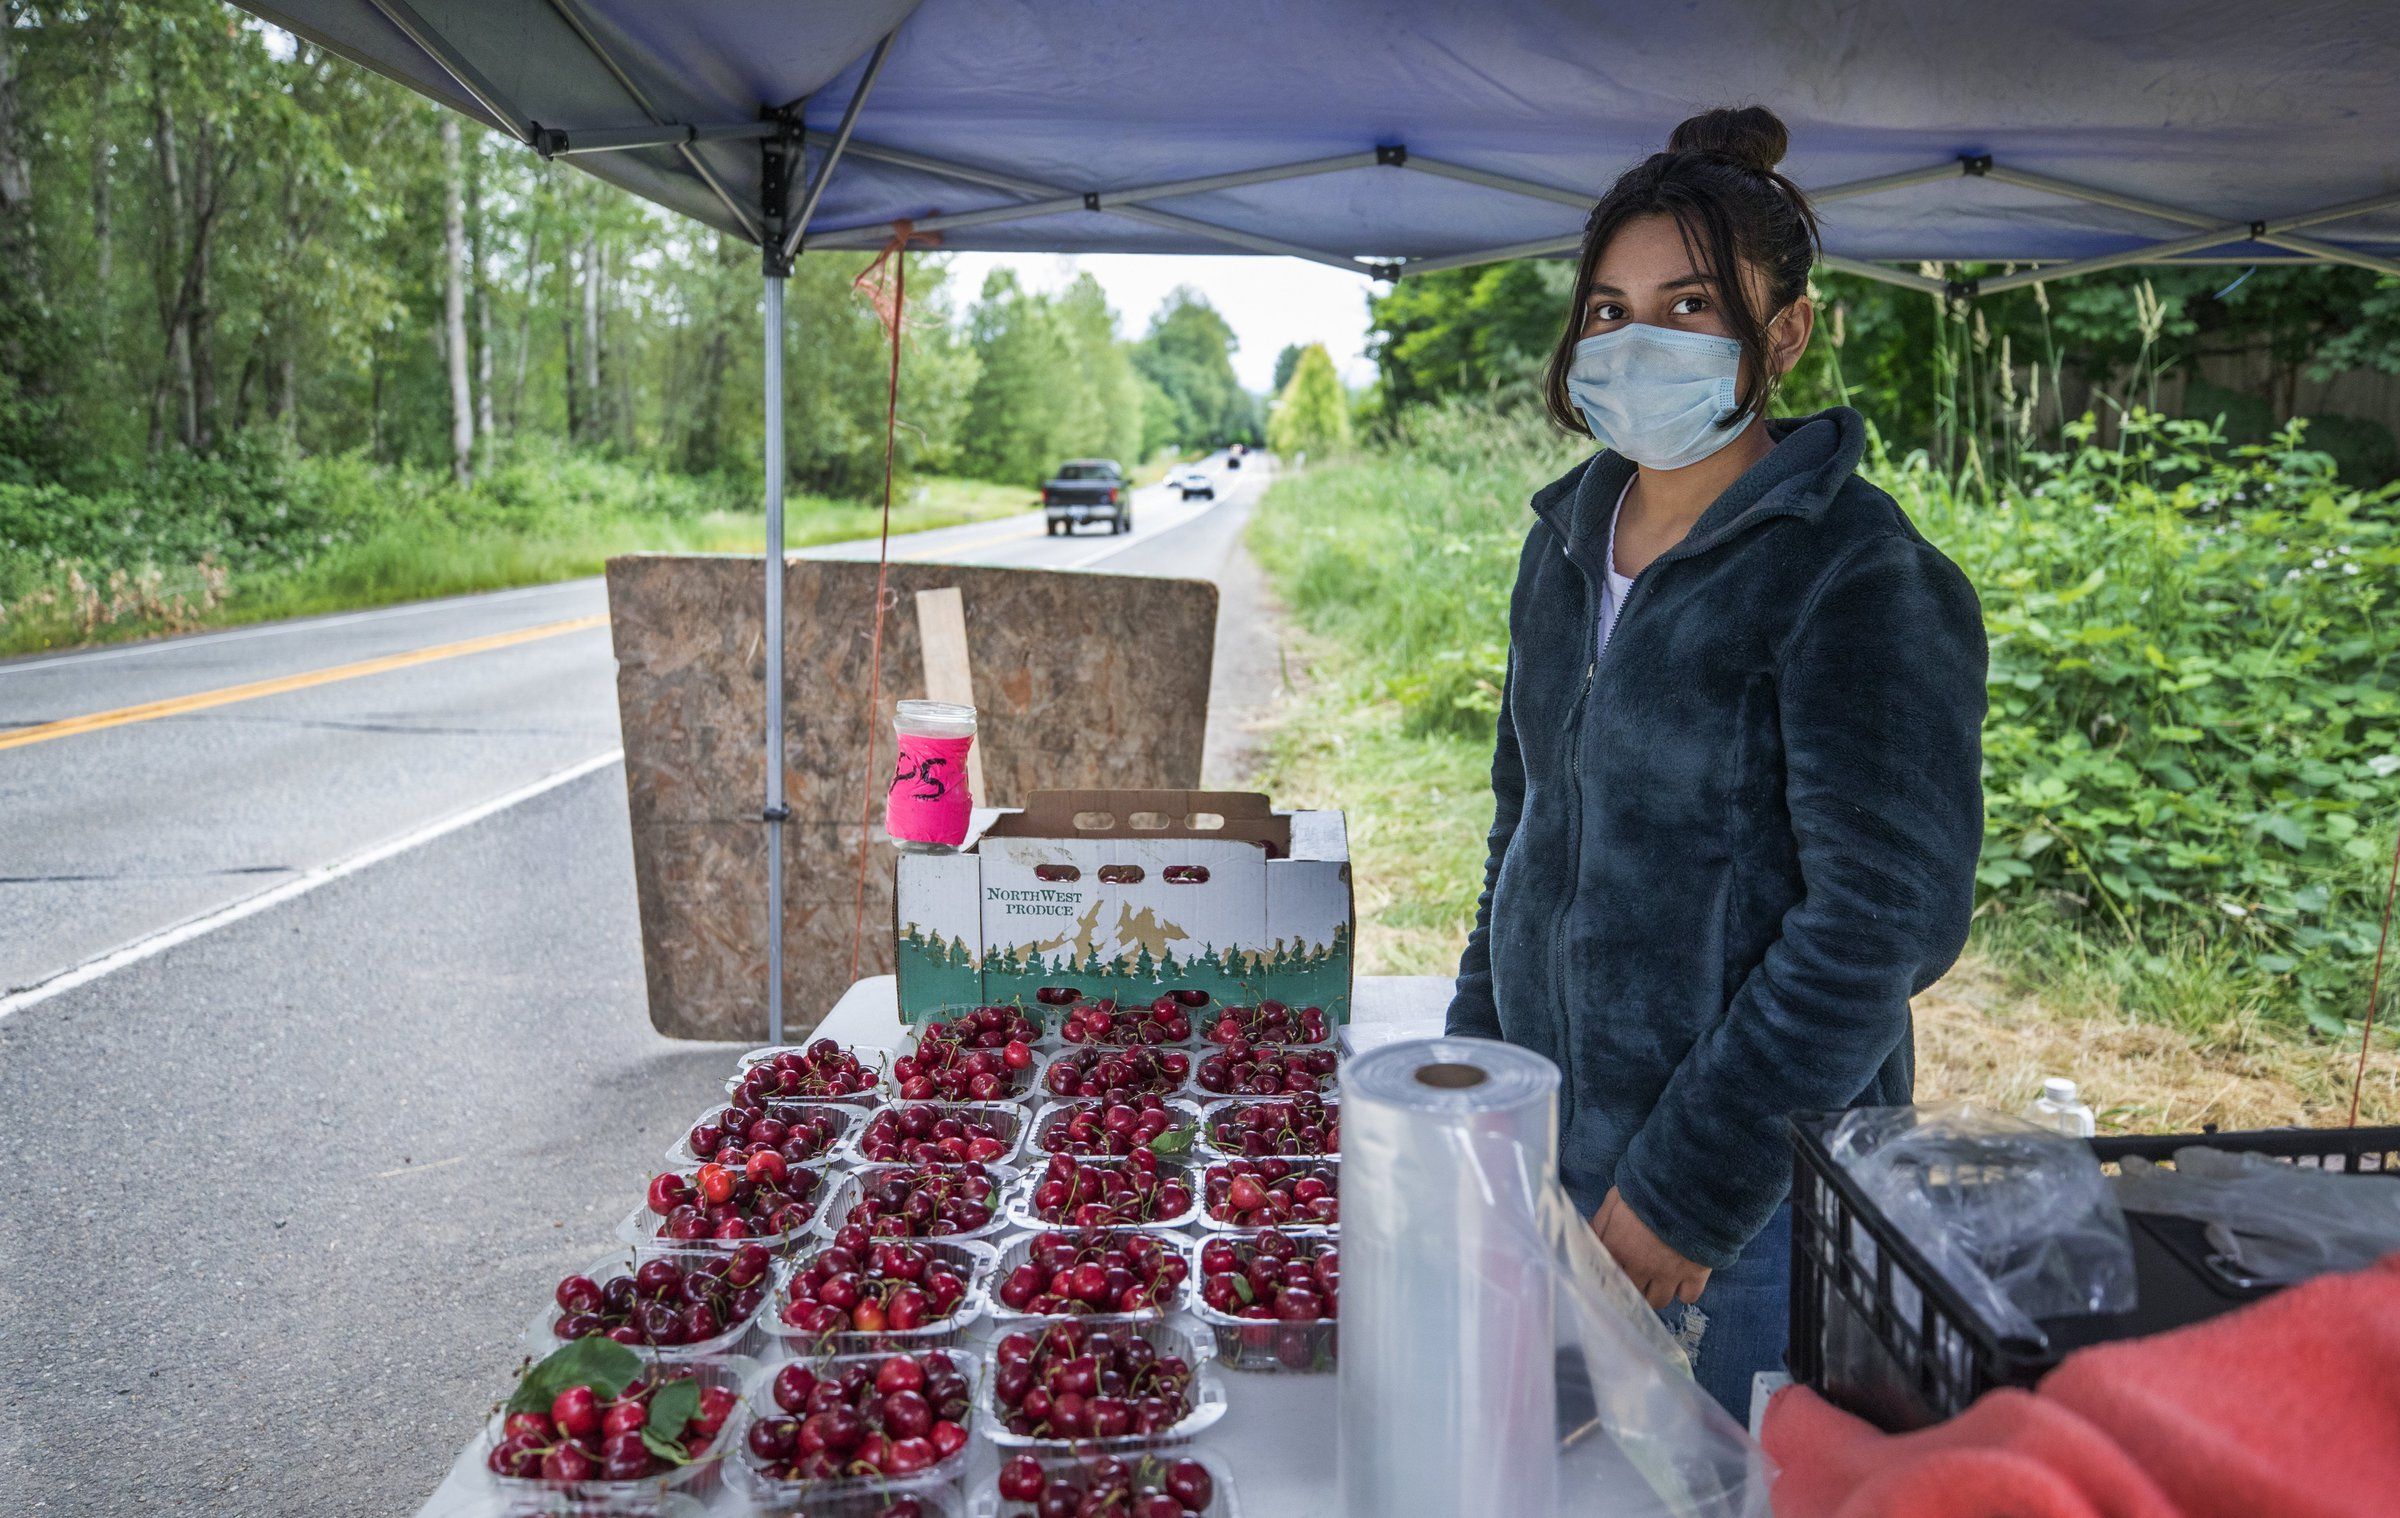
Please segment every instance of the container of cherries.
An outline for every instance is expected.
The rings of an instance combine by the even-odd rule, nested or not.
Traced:
[[[1171,1048],[1120,1048],[1086,1046],[1070,1047],[1052,1056],[1040,1069],[1039,1086],[1053,1099],[1127,1101],[1143,1095],[1174,1096],[1186,1094],[1192,1073],[1192,1057],[1186,1050]]]
[[[1015,1237],[1001,1248],[985,1289],[987,1309],[997,1325],[1015,1326],[1029,1319],[1080,1318],[1090,1321],[1158,1321],[1176,1309],[1191,1266],[1180,1238],[1166,1233],[1099,1229],[1055,1229]]]
[[[1323,1008],[1313,1005],[1296,1009],[1270,998],[1255,1005],[1224,1005],[1202,1023],[1206,1041],[1223,1046],[1239,1042],[1284,1045],[1322,1045],[1331,1042],[1331,1028]]]
[[[1008,1225],[1002,1206],[1007,1192],[1019,1179],[1014,1168],[973,1162],[864,1166],[842,1177],[826,1210],[826,1228],[833,1241],[857,1249],[873,1238],[983,1238],[1001,1231]]]
[[[1339,1245],[1336,1232],[1318,1229],[1266,1229],[1250,1235],[1222,1235],[1192,1241],[1188,1246],[1195,1269],[1191,1311],[1212,1332],[1218,1364],[1236,1370],[1323,1372],[1335,1369],[1338,1357]]]
[[[1181,1228],[1198,1216],[1198,1199],[1191,1170],[1179,1161],[1164,1159],[1144,1148],[1123,1159],[1083,1159],[1067,1154],[1052,1154],[1043,1170],[1027,1172],[1008,1201],[1008,1220],[1017,1227],[1035,1231],[1056,1227],[1153,1230]]]
[[[728,1094],[737,1104],[762,1107],[769,1101],[828,1101],[870,1106],[886,1095],[881,1072],[832,1039],[818,1039],[805,1046],[785,1046],[756,1050],[744,1056],[739,1070],[727,1083]]]
[[[866,1117],[864,1109],[820,1101],[788,1101],[777,1099],[760,1106],[733,1104],[714,1107],[699,1117],[666,1156],[671,1165],[687,1168],[711,1161],[735,1167],[745,1166],[753,1153],[772,1149],[789,1165],[804,1165],[820,1161],[852,1138]]]
[[[1263,1157],[1226,1160],[1205,1165],[1201,1175],[1202,1227],[1217,1231],[1237,1231],[1286,1226],[1336,1227],[1339,1222],[1339,1161],[1335,1159],[1293,1159]]]
[[[1196,990],[1164,992],[1147,1005],[1121,1006],[1112,996],[1090,1001],[1078,1000],[1061,1015],[1059,1041],[1068,1046],[1142,1047],[1190,1045],[1195,1036],[1193,1013],[1208,1004],[1207,994]]]
[[[672,1242],[733,1248],[752,1240],[778,1247],[799,1239],[815,1219],[826,1187],[824,1173],[816,1168],[788,1165],[776,1151],[754,1153],[740,1169],[709,1161],[688,1172],[673,1170],[654,1175],[642,1204],[620,1225],[619,1234],[629,1243]]]
[[[928,1022],[918,1027],[911,1050],[892,1063],[893,1092],[904,1101],[982,1102],[1016,1101],[1033,1091],[1041,1030],[1017,1008],[986,1006],[945,1021]]]
[[[747,1420],[739,1391],[757,1363],[738,1356],[717,1356],[681,1365],[666,1365],[610,1338],[593,1336],[563,1345],[529,1368],[492,1420],[476,1448],[477,1461],[510,1505],[555,1500],[625,1503],[675,1493],[704,1500],[721,1486],[724,1455],[745,1436]]]
[[[1113,1518],[1238,1518],[1239,1510],[1230,1473],[1217,1457],[1193,1451],[1177,1450],[1157,1453],[1130,1452],[1125,1455],[1013,1456],[1007,1459],[975,1505],[975,1518],[1077,1518],[1088,1513]]]
[[[554,1288],[553,1299],[528,1331],[525,1344],[534,1355],[546,1354],[560,1343],[597,1335],[651,1352],[655,1359],[672,1363],[743,1351],[775,1281],[773,1257],[766,1246],[755,1241],[727,1249],[699,1246],[642,1246],[625,1256],[604,1257],[585,1270],[562,1278]]]
[[[1144,1094],[1121,1102],[1103,1098],[1047,1104],[1035,1117],[1029,1140],[1032,1150],[1047,1154],[1064,1154],[1087,1158],[1126,1158],[1140,1148],[1168,1157],[1181,1155],[1190,1148],[1200,1121],[1200,1107],[1186,1099]]]
[[[755,1373],[749,1385],[741,1485],[760,1504],[816,1512],[819,1504],[865,1493],[888,1493],[953,1484],[966,1468],[977,1411],[969,1374],[974,1364],[944,1349],[912,1352],[852,1354],[793,1361]]]
[[[980,1241],[880,1239],[856,1251],[837,1242],[788,1262],[777,1278],[770,1309],[761,1317],[760,1328],[798,1353],[817,1355],[946,1348],[958,1342],[980,1314],[980,1289],[992,1271],[997,1251]]]
[[[1110,1323],[1050,1320],[1003,1334],[991,1347],[980,1395],[984,1436],[1005,1449],[1074,1453],[1153,1447],[1186,1441],[1211,1427],[1225,1413],[1225,1391],[1207,1364],[1213,1349],[1185,1328],[1170,1322]]]
[[[1223,1159],[1272,1156],[1295,1157],[1338,1156],[1340,1104],[1311,1094],[1278,1099],[1222,1098],[1202,1106],[1196,1147],[1203,1156]]]
[[[1194,1084],[1207,1095],[1265,1097],[1323,1094],[1332,1087],[1339,1057],[1332,1047],[1291,1047],[1254,1043],[1244,1040],[1228,1043],[1200,1059],[1193,1073]]]
[[[844,1155],[855,1164],[962,1163],[1008,1164],[1017,1157],[1026,1128],[1027,1114],[1022,1106],[1012,1103],[911,1101],[887,1105],[860,1124]]]

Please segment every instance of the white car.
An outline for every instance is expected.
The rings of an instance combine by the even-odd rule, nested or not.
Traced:
[[[1200,498],[1214,500],[1216,492],[1213,479],[1202,471],[1195,470],[1184,473],[1175,483],[1185,501]]]

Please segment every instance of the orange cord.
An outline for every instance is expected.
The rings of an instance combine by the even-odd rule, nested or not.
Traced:
[[[2400,894],[2400,834],[2396,834],[2392,867],[2367,1003],[2361,1047],[2349,1112],[2348,1126],[2353,1129],[2358,1125],[2363,1084],[2367,1068],[2380,996],[2380,981],[2393,919],[2395,896]]]
[[[938,245],[938,234],[917,234],[908,220],[897,222],[891,239],[854,281],[853,289],[869,298],[889,335],[887,420],[877,574],[873,606],[869,674],[862,703],[865,750],[861,837],[858,849],[850,980],[858,980],[863,954],[865,896],[872,845],[878,774],[876,758],[879,719],[882,646],[889,570],[889,532],[895,469],[897,399],[905,306],[905,253],[910,244]]]

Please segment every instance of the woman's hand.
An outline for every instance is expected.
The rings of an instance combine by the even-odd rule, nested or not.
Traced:
[[[1612,1187],[1590,1225],[1604,1248],[1625,1271],[1653,1309],[1662,1309],[1672,1301],[1694,1302],[1700,1294],[1711,1274],[1710,1269],[1688,1260],[1658,1238],[1623,1201],[1617,1189]]]

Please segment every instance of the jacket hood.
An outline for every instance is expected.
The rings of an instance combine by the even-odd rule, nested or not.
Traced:
[[[1853,473],[1865,450],[1866,426],[1855,409],[1836,406],[1804,417],[1772,418],[1766,424],[1775,446],[1712,502],[1674,552],[1679,556],[1701,552],[1769,518],[1794,514],[1812,519],[1822,514]],[[1571,558],[1583,563],[1586,543],[1606,535],[1611,512],[1637,466],[1613,450],[1603,450],[1535,494],[1531,503],[1535,514],[1559,536]]]

